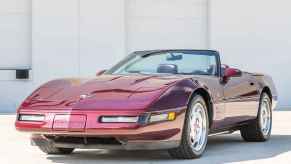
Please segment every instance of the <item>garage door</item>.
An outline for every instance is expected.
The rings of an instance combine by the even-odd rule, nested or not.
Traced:
[[[137,50],[152,49],[162,49],[185,48],[193,48],[198,49],[207,48],[207,0],[132,0],[127,0],[126,7],[127,50],[130,52]]]
[[[16,69],[31,68],[31,0],[6,0],[4,1],[0,1],[0,23],[1,21],[0,30],[0,59],[1,57],[0,64],[0,80],[2,79],[6,80],[13,79],[15,75],[10,73],[10,69]]]

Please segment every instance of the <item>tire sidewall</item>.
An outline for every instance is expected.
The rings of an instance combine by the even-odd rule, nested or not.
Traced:
[[[207,106],[204,99],[199,95],[195,95],[192,100],[188,107],[187,113],[186,116],[186,120],[184,128],[184,137],[185,141],[183,142],[187,142],[187,144],[189,148],[193,153],[194,155],[198,157],[201,156],[205,149],[208,141],[209,127],[209,122],[208,115]],[[198,103],[199,103],[203,105],[204,106],[204,110],[206,118],[206,128],[207,126],[206,132],[206,136],[204,144],[200,150],[198,151],[194,150],[192,147],[190,140],[190,119],[191,113],[193,109],[193,106]]]
[[[265,140],[268,140],[270,138],[272,129],[272,105],[270,97],[265,93],[262,93],[262,94],[260,98],[259,110],[257,118],[258,122],[257,121],[259,129],[261,134]],[[262,130],[261,123],[260,125],[261,120],[261,116],[260,118],[261,112],[261,108],[263,101],[266,97],[268,100],[270,112],[270,128],[268,134],[265,135]]]

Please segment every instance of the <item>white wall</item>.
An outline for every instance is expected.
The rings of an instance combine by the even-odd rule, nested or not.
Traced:
[[[0,0],[0,109],[7,111],[15,111],[17,104],[14,102],[18,102],[25,96],[30,92],[31,83],[27,81],[15,81],[15,71],[5,70],[1,70],[1,69],[9,67],[31,67],[31,0]]]
[[[6,66],[10,64],[14,66],[32,66],[32,75],[29,80],[19,81],[12,80],[15,74],[0,71],[0,111],[14,111],[21,101],[33,90],[42,83],[55,78],[78,76],[94,76],[97,70],[108,68],[125,56],[129,52],[142,49],[167,48],[207,48],[210,42],[210,47],[221,51],[223,62],[250,71],[255,71],[267,73],[273,76],[279,92],[281,106],[291,105],[288,99],[291,95],[291,88],[288,88],[291,77],[291,73],[288,68],[291,58],[291,24],[289,7],[291,3],[287,0],[270,1],[262,0],[209,0],[211,8],[207,9],[208,1],[204,0],[101,0],[0,0],[0,55],[1,59],[0,66]]]
[[[0,59],[1,57],[0,64],[0,68],[11,67],[30,67],[31,65],[31,23],[31,0],[0,0]]]
[[[80,72],[81,76],[91,76],[96,74],[97,70],[106,69],[110,68],[114,64],[124,57],[126,53],[125,46],[125,6],[124,0],[80,0],[80,66]]]
[[[34,0],[33,7],[33,66],[35,81],[44,82],[50,79],[63,77],[82,76],[94,76],[97,70],[109,68],[114,63],[124,56],[125,52],[124,41],[124,3],[122,0],[118,1],[112,0]]]
[[[13,66],[17,65],[19,60],[24,67],[27,62],[32,66],[32,75],[29,80],[15,81],[15,71],[0,71],[1,78],[0,81],[0,111],[14,111],[20,103],[30,92],[43,83],[56,78],[86,76],[95,76],[97,70],[109,68],[119,60],[124,57],[126,53],[125,44],[125,22],[124,18],[125,14],[125,6],[124,0],[30,0],[32,1],[13,0],[5,6],[0,6],[0,24],[7,22],[1,20],[1,9],[10,9],[10,6],[25,6],[29,6],[30,17],[21,19],[19,22],[14,21],[14,17],[5,17],[5,20],[12,22],[8,29],[12,32],[2,35],[6,38],[0,38],[0,43],[8,40],[10,45],[17,44],[13,47],[4,45],[0,48],[0,52],[11,47],[11,53],[4,57],[0,55],[1,59],[8,59],[0,61],[0,67],[9,64]],[[19,29],[30,30],[28,41],[21,38],[24,34],[17,33]],[[25,46],[28,49],[24,55],[19,52],[24,51],[21,47]],[[1,0],[0,3],[6,4],[9,0]],[[0,25],[0,35],[3,30]],[[26,28],[26,24],[31,25]],[[11,28],[12,24],[16,28]],[[9,36],[14,38],[9,40]],[[13,58],[15,62],[10,62]],[[20,26],[19,23],[25,24]]]
[[[291,61],[291,12],[290,8],[291,4],[291,0],[279,0],[275,1],[267,0],[211,0],[210,5],[211,17],[210,24],[211,47],[221,51],[223,62],[237,67],[247,71],[254,71],[266,73],[271,75],[275,81],[279,94],[280,106],[291,106],[291,89],[290,85],[291,75],[290,67]]]
[[[208,45],[207,32],[208,34],[207,13],[207,0],[131,0],[127,0],[126,9],[126,21],[127,33],[126,42],[128,51],[131,52],[138,50],[155,49],[205,49]]]
[[[35,85],[45,82],[50,79],[75,76],[79,75],[79,28],[78,30],[79,24],[79,0],[33,0],[32,7],[32,54],[33,62],[32,66],[33,72],[33,82],[37,83]]]

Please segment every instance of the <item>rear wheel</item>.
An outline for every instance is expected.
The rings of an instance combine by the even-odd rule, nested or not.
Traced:
[[[242,138],[246,141],[253,142],[262,142],[267,140],[270,138],[272,127],[272,107],[270,98],[267,93],[262,93],[260,100],[260,102],[258,114],[257,119],[253,121],[248,125],[247,126],[242,128],[241,130],[241,134]]]
[[[57,154],[62,155],[71,154],[74,150],[74,148],[60,148],[53,146],[54,145],[48,142],[44,142],[43,144],[39,145],[38,146],[40,150],[47,154]]]
[[[169,154],[174,158],[183,159],[191,159],[200,157],[203,153],[205,149],[208,140],[209,124],[207,108],[205,101],[200,95],[196,95],[192,100],[187,111],[186,116],[185,123],[183,131],[181,143],[179,147],[169,150]]]

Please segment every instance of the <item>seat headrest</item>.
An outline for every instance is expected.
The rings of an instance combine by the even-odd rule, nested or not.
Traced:
[[[163,73],[176,74],[178,73],[178,69],[177,65],[173,64],[160,64],[157,69],[158,74],[159,73]]]

